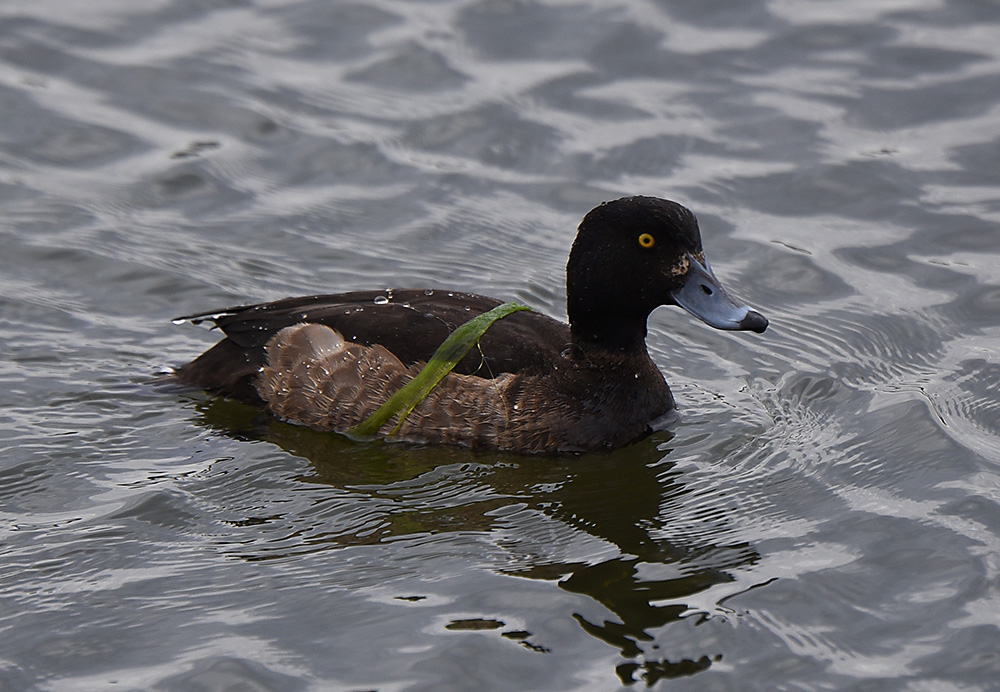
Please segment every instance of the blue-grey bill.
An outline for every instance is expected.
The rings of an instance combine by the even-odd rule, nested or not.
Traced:
[[[711,326],[723,330],[749,330],[759,333],[764,332],[768,325],[768,320],[760,313],[734,299],[723,287],[713,273],[707,261],[703,264],[688,254],[689,266],[684,284],[671,293],[676,304]]]

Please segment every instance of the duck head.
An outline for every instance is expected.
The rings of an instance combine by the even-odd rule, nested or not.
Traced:
[[[678,203],[653,197],[635,196],[604,203],[587,214],[580,225],[567,265],[567,309],[575,343],[600,345],[624,350],[643,346],[649,312],[662,305],[677,305],[717,329],[763,332],[769,324],[764,316],[732,297],[715,276],[704,254],[697,221],[693,213]]]

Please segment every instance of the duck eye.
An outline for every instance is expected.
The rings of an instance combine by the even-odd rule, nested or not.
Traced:
[[[647,233],[643,233],[638,236],[638,242],[640,246],[647,249],[653,247],[655,244],[655,238],[651,234]]]

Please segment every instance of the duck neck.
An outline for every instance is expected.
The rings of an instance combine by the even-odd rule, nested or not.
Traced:
[[[645,315],[640,318],[628,314],[602,315],[587,314],[575,316],[570,312],[570,325],[573,345],[584,350],[599,349],[627,354],[646,354],[645,338],[647,333]]]
[[[647,332],[647,319],[654,306],[648,305],[648,301],[636,300],[628,289],[623,289],[620,278],[608,274],[606,270],[614,262],[598,263],[596,267],[581,266],[575,243],[567,267],[567,309],[573,344],[584,349],[592,348],[624,353],[646,353],[645,339]]]

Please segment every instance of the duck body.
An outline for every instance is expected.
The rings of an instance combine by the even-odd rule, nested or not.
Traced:
[[[277,417],[320,430],[344,432],[363,421],[422,368],[449,334],[466,320],[502,304],[497,299],[475,294],[434,290],[387,290],[301,297],[189,316],[189,321],[212,320],[227,336],[219,344],[175,372],[177,380],[267,409]],[[402,441],[500,449],[531,453],[574,452],[622,446],[648,432],[649,423],[675,407],[669,387],[644,349],[639,354],[604,348],[574,349],[569,326],[535,311],[513,313],[492,325],[474,348],[409,415],[393,437]]]
[[[675,407],[669,387],[645,349],[646,318],[657,305],[679,304],[718,328],[763,331],[768,322],[759,314],[735,302],[718,284],[703,258],[696,220],[684,207],[658,198],[634,197],[607,203],[593,210],[582,222],[567,268],[568,325],[533,311],[515,312],[492,324],[480,341],[398,426],[391,420],[379,432],[390,439],[427,444],[451,444],[524,453],[573,453],[620,447],[640,438]],[[279,418],[316,429],[345,433],[366,419],[397,390],[417,374],[456,326],[501,304],[501,300],[469,293],[417,289],[355,292],[294,298],[197,314],[177,319],[195,322],[212,321],[226,336],[217,345],[174,372],[177,381],[261,407]]]

